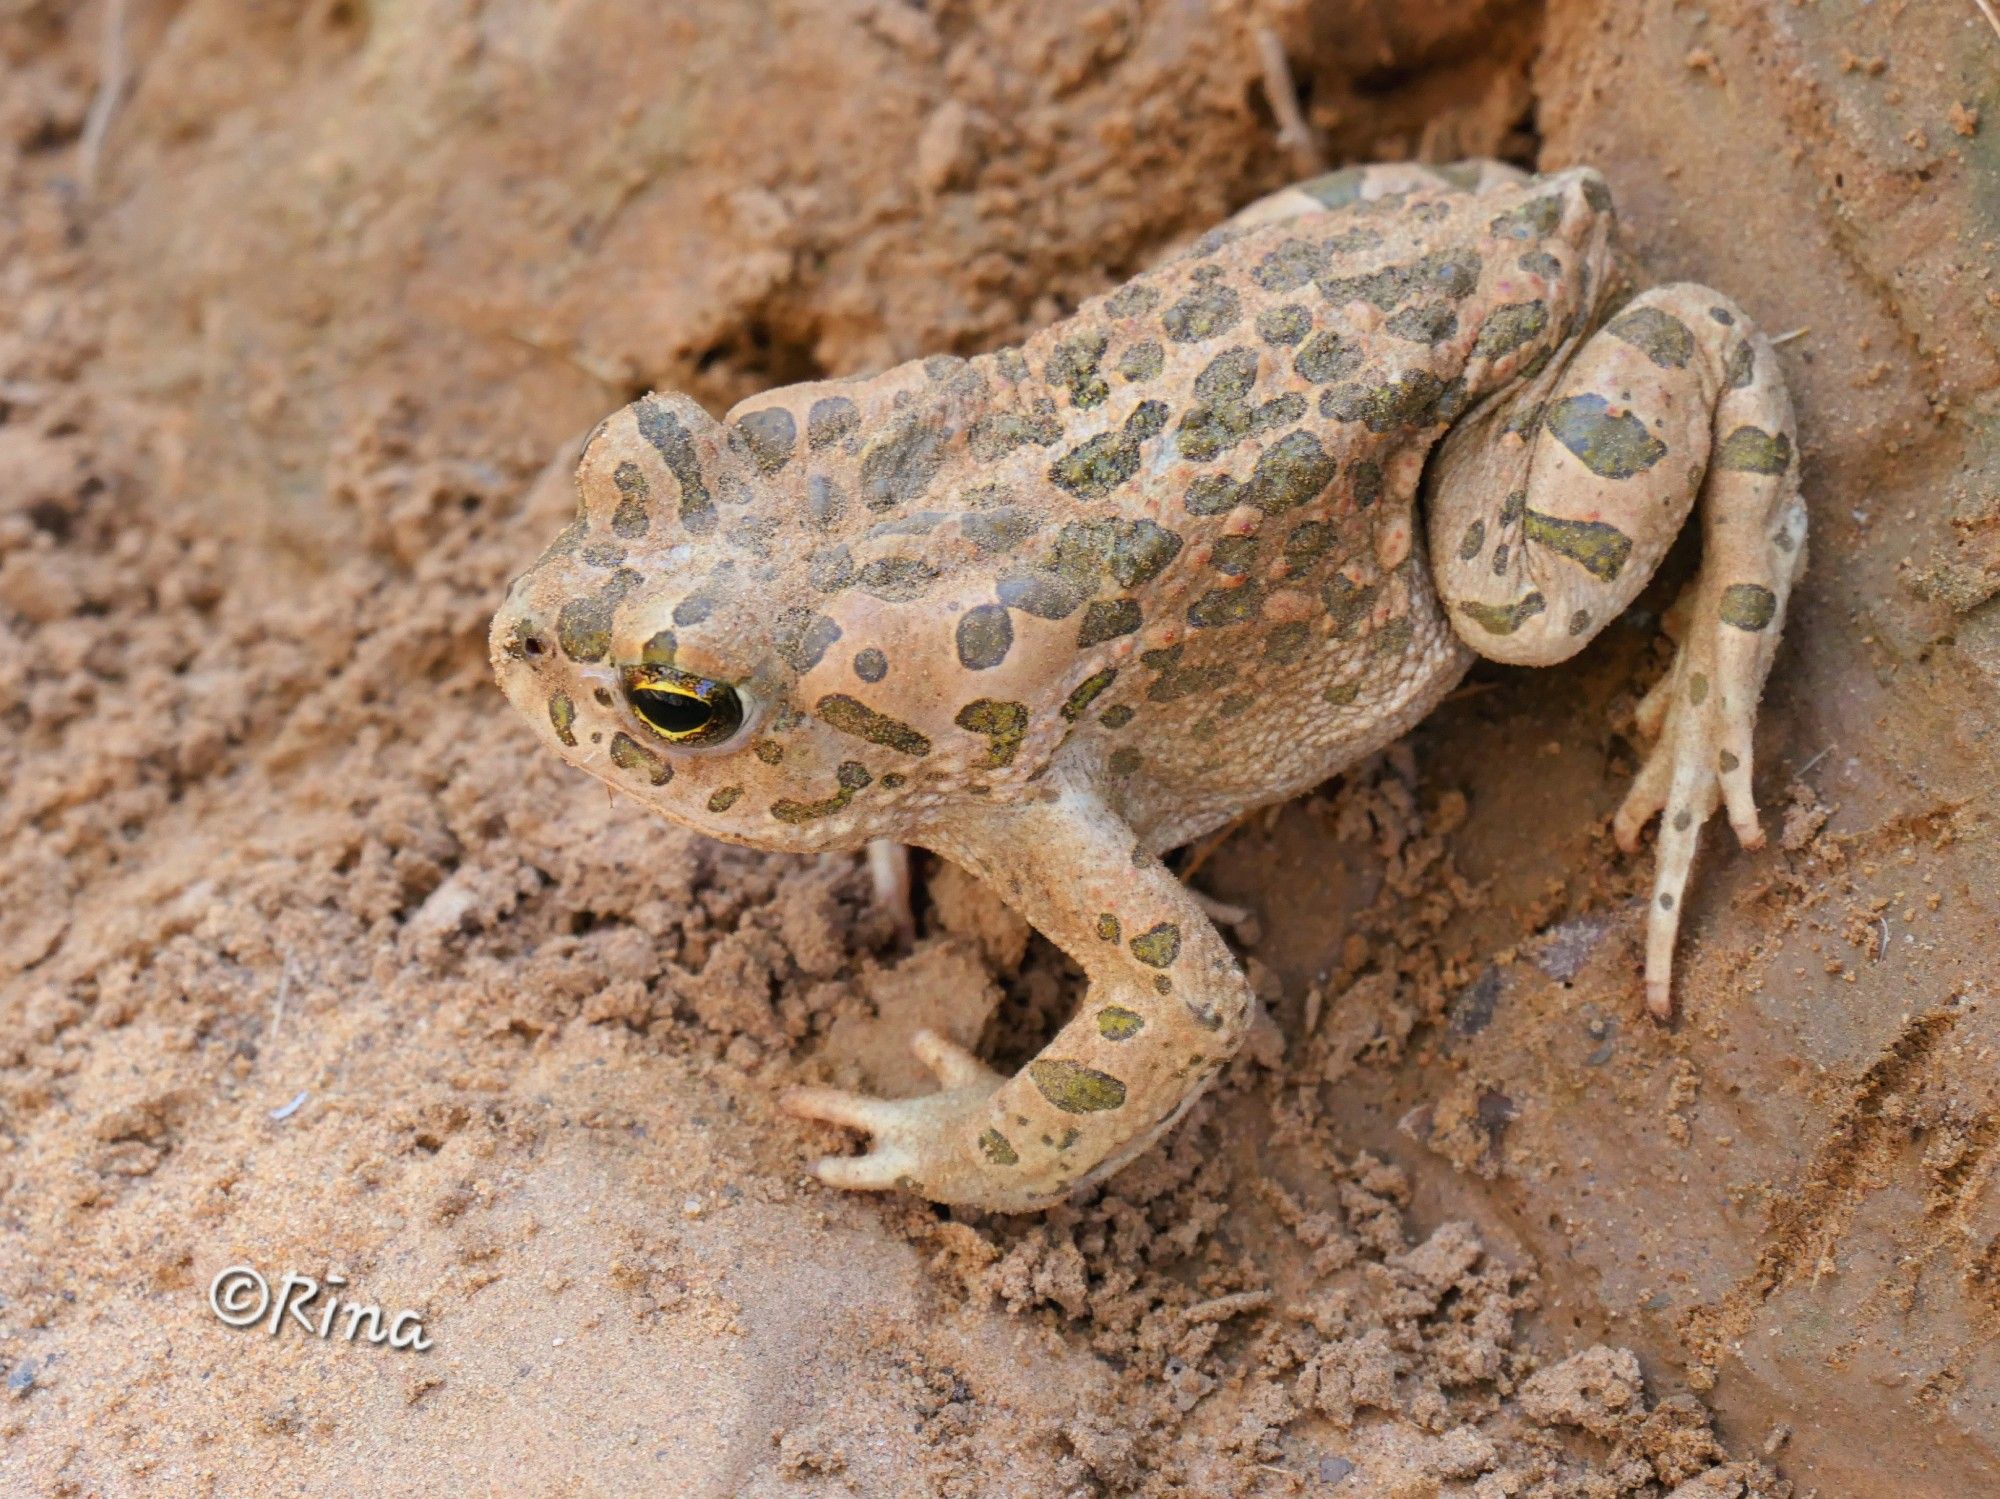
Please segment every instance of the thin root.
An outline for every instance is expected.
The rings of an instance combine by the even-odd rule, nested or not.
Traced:
[[[124,95],[127,80],[124,39],[128,0],[105,0],[104,28],[100,49],[98,88],[88,109],[79,141],[78,177],[82,195],[88,199],[94,192],[104,141]]]
[[[1277,138],[1281,146],[1296,153],[1309,163],[1313,173],[1322,170],[1325,164],[1315,133],[1300,109],[1296,85],[1281,41],[1271,28],[1259,25],[1254,33],[1263,75],[1264,89],[1279,126]]]

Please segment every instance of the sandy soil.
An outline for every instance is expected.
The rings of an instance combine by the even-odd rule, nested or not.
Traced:
[[[0,1488],[12,1493],[1642,1496],[1955,1496],[2000,1491],[2000,1091],[1994,764],[2000,745],[2000,41],[1973,0],[1318,3],[512,0],[0,0]],[[1769,851],[1708,851],[1689,913],[1677,1026],[1644,1021],[1636,973],[1646,863],[1609,849],[1607,818],[1634,766],[1630,710],[1663,662],[1656,590],[1564,672],[1484,670],[1405,745],[1187,859],[1195,883],[1256,913],[1238,933],[1271,1015],[1218,1090],[1163,1147],[1080,1205],[1010,1221],[824,1192],[800,1168],[830,1142],[774,1115],[776,1089],[803,1076],[917,1088],[901,1039],[923,1021],[1017,1061],[1075,1000],[1075,972],[954,870],[924,866],[920,937],[901,950],[852,859],[784,860],[711,845],[616,805],[534,746],[486,677],[483,628],[502,587],[567,511],[566,447],[605,411],[658,384],[720,406],[763,386],[1015,338],[1307,165],[1279,146],[1251,30],[1282,34],[1329,160],[1503,156],[1606,171],[1648,274],[1713,281],[1778,331],[1800,409],[1815,540],[1759,741]],[[422,1315],[427,1352],[222,1326],[207,1288],[230,1265],[344,1279],[356,1299]]]

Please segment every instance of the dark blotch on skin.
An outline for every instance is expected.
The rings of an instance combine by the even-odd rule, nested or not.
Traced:
[[[1610,582],[1619,576],[1632,550],[1632,540],[1614,525],[1599,521],[1582,521],[1550,516],[1529,510],[1525,512],[1524,535],[1526,540],[1575,561],[1599,581]]]
[[[855,570],[849,549],[842,543],[815,550],[808,558],[808,581],[816,591],[830,593],[846,588],[854,581]]]
[[[823,531],[831,531],[839,525],[846,513],[846,497],[838,485],[825,475],[813,475],[808,480],[806,512],[812,523]]]
[[[1358,459],[1350,465],[1347,474],[1351,492],[1358,509],[1366,509],[1382,497],[1385,487],[1385,475],[1380,463],[1370,459]]]
[[[1725,589],[1720,604],[1720,618],[1726,623],[1745,631],[1758,632],[1768,627],[1775,615],[1777,606],[1776,596],[1770,589],[1754,584],[1734,584]]]
[[[573,748],[577,743],[574,732],[575,710],[573,702],[565,692],[557,691],[549,697],[547,707],[550,721],[560,743]]]
[[[1255,581],[1235,587],[1211,590],[1194,600],[1188,607],[1187,616],[1190,624],[1198,628],[1221,627],[1249,622],[1259,616],[1264,600],[1264,589]]]
[[[1006,409],[983,415],[974,422],[968,433],[968,446],[973,456],[983,462],[992,462],[1021,447],[1031,445],[1047,447],[1062,438],[1063,427],[1054,402],[1046,397],[1036,397],[1026,410]]]
[[[738,786],[727,786],[719,789],[712,794],[707,804],[707,810],[712,814],[720,814],[728,811],[741,797],[744,788]]]
[[[961,663],[967,670],[985,670],[1000,665],[1011,648],[1014,637],[1008,610],[1002,605],[978,605],[961,616],[956,629],[956,650]]]
[[[988,699],[978,699],[964,706],[954,718],[955,724],[966,731],[987,736],[990,740],[983,767],[991,769],[1004,768],[1013,762],[1027,731],[1029,716],[1025,706],[1017,702]]]
[[[1345,377],[1359,367],[1363,359],[1362,350],[1335,331],[1327,330],[1313,336],[1299,349],[1294,362],[1295,371],[1303,378],[1315,383],[1324,383]]]
[[[1497,358],[1512,352],[1540,335],[1548,325],[1548,311],[1544,302],[1537,300],[1501,306],[1488,316],[1474,345],[1472,357]]]
[[[1121,729],[1135,717],[1135,710],[1128,705],[1120,704],[1107,708],[1098,721],[1107,729],[1114,731]]]
[[[612,762],[629,773],[645,776],[652,785],[660,787],[673,779],[673,769],[663,758],[638,743],[623,732],[614,734],[609,751]]]
[[[1215,690],[1228,684],[1235,677],[1235,666],[1221,663],[1196,667],[1181,665],[1186,643],[1178,643],[1170,647],[1146,652],[1141,655],[1142,664],[1160,674],[1147,690],[1147,700],[1162,703],[1174,702],[1199,693]]]
[[[1694,352],[1695,342],[1691,330],[1677,318],[1657,307],[1638,306],[1611,320],[1606,326],[1605,332],[1640,349],[1657,367],[1681,369],[1686,368]]]
[[[1155,308],[1161,299],[1161,292],[1152,285],[1136,282],[1118,289],[1107,298],[1104,309],[1113,317],[1123,319],[1139,317]]]
[[[1371,432],[1384,433],[1399,427],[1425,425],[1454,415],[1463,389],[1456,380],[1448,384],[1426,370],[1407,370],[1397,382],[1370,387],[1354,385],[1339,386],[1321,393],[1320,414],[1342,420],[1363,422]]]
[[[999,578],[996,584],[996,592],[1002,604],[1040,618],[1055,621],[1065,619],[1081,605],[1087,595],[1089,584],[1054,571],[1030,568],[1013,570]]]
[[[1077,647],[1083,649],[1132,633],[1139,629],[1143,621],[1141,606],[1132,599],[1093,600],[1085,612],[1079,628]]]
[[[982,552],[1009,552],[1033,535],[1041,525],[1040,519],[1028,511],[1010,506],[1005,506],[983,513],[960,516],[960,532]]]
[[[1308,503],[1318,496],[1335,477],[1337,467],[1311,432],[1295,431],[1274,442],[1260,455],[1250,479],[1242,487],[1239,502],[1249,504],[1271,515]]]
[[[1523,241],[1547,237],[1558,227],[1562,216],[1562,199],[1555,195],[1547,195],[1530,200],[1492,219],[1489,225],[1490,232],[1497,236]]]
[[[1337,542],[1337,532],[1330,524],[1319,521],[1305,521],[1296,526],[1287,537],[1283,545],[1283,555],[1288,565],[1295,571],[1302,570],[1326,554]]]
[[[1126,1098],[1126,1085],[1111,1075],[1072,1061],[1062,1060],[1034,1060],[1026,1069],[1038,1089],[1050,1104],[1067,1113],[1076,1114],[1115,1110],[1123,1106]]]
[[[673,624],[683,627],[697,625],[707,620],[713,612],[713,600],[706,594],[698,593],[689,596],[676,603],[672,613]]]
[[[1310,644],[1311,626],[1303,620],[1278,625],[1265,638],[1264,659],[1271,664],[1288,665],[1298,660]]]
[[[1134,957],[1148,966],[1160,969],[1168,968],[1178,957],[1181,944],[1181,935],[1177,923],[1163,922],[1132,938],[1129,945]]]
[[[858,678],[872,684],[880,681],[886,676],[888,669],[887,659],[883,652],[872,646],[857,652],[853,661],[853,668]]]
[[[881,558],[868,563],[857,573],[855,582],[863,591],[886,602],[905,603],[920,598],[937,579],[937,570],[928,563],[915,558]]]
[[[781,470],[791,458],[797,439],[796,423],[791,411],[778,407],[748,413],[738,419],[737,426],[749,448],[753,461],[760,472],[768,476]]]
[[[1483,520],[1476,519],[1468,526],[1458,549],[1458,558],[1463,561],[1472,561],[1483,550],[1485,538],[1485,528]]]
[[[840,627],[830,618],[807,608],[795,607],[786,610],[779,617],[773,631],[773,646],[783,660],[801,675],[817,666],[830,646],[841,637]]]
[[[1159,434],[1169,417],[1169,408],[1161,401],[1146,401],[1133,411],[1118,432],[1101,433],[1063,455],[1048,471],[1050,481],[1080,499],[1100,499],[1133,477],[1139,469],[1141,443]]]
[[[818,451],[841,441],[859,430],[859,414],[855,401],[845,396],[831,396],[816,401],[808,412],[807,435],[809,450]]]
[[[1225,474],[1204,474],[1194,479],[1184,494],[1183,501],[1185,507],[1192,516],[1208,516],[1225,513],[1241,503],[1243,486]]]
[[[677,639],[671,630],[660,630],[647,640],[641,650],[640,662],[646,665],[672,665],[677,649]]]
[[[1131,1038],[1144,1028],[1144,1018],[1138,1013],[1117,1005],[1108,1005],[1096,1012],[1099,1033],[1106,1039],[1114,1041],[1123,1041]]]
[[[1163,316],[1163,323],[1170,340],[1183,343],[1199,342],[1219,336],[1235,326],[1241,316],[1241,300],[1232,289],[1212,282],[1194,289],[1168,309]]]
[[[557,620],[557,641],[563,653],[573,661],[584,663],[602,660],[609,651],[611,625],[618,603],[642,580],[639,573],[628,568],[614,573],[596,592],[566,602],[559,612]]]
[[[1782,475],[1789,465],[1792,452],[1790,438],[1784,433],[1770,434],[1755,426],[1745,425],[1737,428],[1726,436],[1716,450],[1713,466],[1723,470],[1772,475]]]
[[[1213,541],[1210,551],[1210,564],[1219,572],[1232,577],[1244,577],[1254,568],[1260,543],[1256,536],[1225,535]]]
[[[1151,580],[1169,565],[1182,549],[1181,536],[1148,519],[1118,525],[1109,549],[1108,566],[1112,577],[1124,588],[1131,589]]]
[[[611,519],[611,529],[616,535],[630,539],[645,535],[650,523],[650,486],[639,466],[629,461],[618,463],[612,479],[621,496]]]
[[[1258,315],[1255,325],[1258,336],[1266,343],[1281,346],[1296,345],[1306,338],[1312,327],[1312,316],[1308,309],[1295,305],[1266,308]]]
[[[1105,668],[1084,679],[1071,693],[1060,710],[1063,718],[1071,722],[1077,721],[1097,698],[1110,687],[1118,674],[1117,668]]]
[[[872,778],[866,768],[858,762],[846,761],[839,766],[836,777],[840,789],[833,795],[816,802],[803,803],[788,799],[782,799],[772,804],[770,810],[772,817],[789,824],[799,824],[834,814],[850,804],[856,792],[871,784]]]
[[[711,533],[716,524],[716,511],[700,467],[696,446],[676,413],[653,396],[636,403],[635,414],[640,434],[657,450],[679,486],[679,517],[684,528],[696,535]]]
[[[1128,746],[1115,749],[1108,758],[1107,767],[1110,774],[1121,777],[1128,776],[1137,771],[1143,761],[1139,751]]]
[[[1121,930],[1119,921],[1115,914],[1108,912],[1099,914],[1096,924],[1096,931],[1100,940],[1114,943],[1120,940]]]
[[[1592,472],[1607,479],[1628,479],[1653,467],[1667,453],[1667,445],[1653,436],[1637,416],[1628,411],[1611,416],[1604,396],[1586,393],[1568,397],[1550,404],[1544,418],[1547,429]]]
[[[1439,303],[1417,304],[1396,313],[1383,324],[1386,331],[1397,337],[1423,344],[1435,344],[1455,336],[1458,330],[1458,321],[1454,309]]]
[[[1157,341],[1148,340],[1133,345],[1126,349],[1120,357],[1118,371],[1122,378],[1130,383],[1140,383],[1159,377],[1164,367],[1164,350]]]
[[[1738,344],[1730,357],[1725,376],[1727,387],[1734,389],[1746,388],[1754,377],[1754,350],[1747,340]]]
[[[1523,270],[1549,281],[1556,282],[1560,281],[1563,269],[1560,261],[1550,253],[1541,250],[1527,251],[1519,257],[1517,264]]]
[[[1323,246],[1300,239],[1291,239],[1284,242],[1264,256],[1252,272],[1252,277],[1264,291],[1280,294],[1294,290],[1310,282],[1324,270],[1328,259],[1327,251]]]
[[[784,760],[784,749],[782,745],[770,739],[761,739],[752,744],[752,752],[759,761],[765,764],[775,766]]]
[[[1572,637],[1580,636],[1590,629],[1592,617],[1588,610],[1579,609],[1573,614],[1568,627],[1568,634]]]
[[[979,1137],[980,1149],[990,1163],[1010,1167],[1019,1163],[1019,1156],[1009,1140],[998,1129],[988,1127]]]
[[[911,726],[882,714],[846,694],[830,694],[819,699],[815,709],[816,716],[839,731],[914,757],[926,756],[932,747],[929,739]]]
[[[1049,384],[1067,388],[1072,406],[1078,409],[1088,409],[1099,405],[1108,397],[1109,388],[1098,370],[1108,343],[1108,336],[1099,330],[1057,342],[1047,361],[1045,377]]]
[[[1460,603],[1460,611],[1492,635],[1508,635],[1516,632],[1528,620],[1544,612],[1547,603],[1540,591],[1532,591],[1510,605],[1495,605],[1464,601]]]
[[[882,511],[913,503],[923,497],[944,462],[944,441],[940,430],[920,419],[903,418],[890,433],[867,448],[861,463],[862,502],[870,511]]]
[[[1358,585],[1343,574],[1336,574],[1324,584],[1321,591],[1322,601],[1342,638],[1350,638],[1357,632],[1360,625],[1372,612],[1380,589],[1374,584]]]

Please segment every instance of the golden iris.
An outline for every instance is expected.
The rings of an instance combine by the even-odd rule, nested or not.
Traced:
[[[625,674],[625,691],[635,713],[651,731],[670,742],[682,745],[715,744],[733,735],[743,722],[743,704],[733,686],[665,666],[648,665],[629,668]]]

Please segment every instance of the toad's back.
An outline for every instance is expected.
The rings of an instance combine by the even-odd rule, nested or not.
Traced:
[[[1403,195],[1217,233],[1023,345],[969,361],[938,357],[865,379],[792,387],[748,400],[727,418],[753,461],[755,481],[719,496],[713,583],[693,590],[700,607],[721,608],[745,569],[789,572],[806,603],[783,632],[802,641],[803,698],[850,696],[937,746],[913,791],[964,772],[980,796],[1039,773],[1051,758],[1086,761],[1150,842],[1164,848],[1250,804],[1285,797],[1408,728],[1457,677],[1469,658],[1440,618],[1412,506],[1429,447],[1483,393],[1539,366],[1562,339],[1583,329],[1602,277],[1603,217],[1582,173],[1479,194]],[[980,729],[957,722],[975,702]]]

